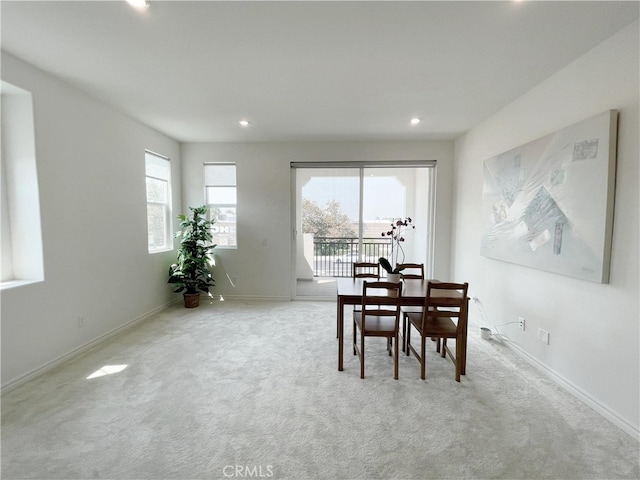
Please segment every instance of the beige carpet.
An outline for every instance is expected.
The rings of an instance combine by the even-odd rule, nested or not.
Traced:
[[[419,363],[412,357],[401,358],[400,380],[393,381],[392,364],[381,341],[368,341],[366,380],[359,379],[358,361],[346,346],[345,372],[337,372],[337,346],[335,336],[335,304],[331,302],[224,302],[189,310],[176,306],[76,360],[6,394],[2,400],[2,479],[213,479],[236,478],[311,479],[414,479],[481,478],[534,479],[607,479],[640,477],[638,442],[540,374],[502,345],[480,339],[475,330],[470,332],[467,375],[456,384],[452,364],[430,350],[426,382],[419,379]]]

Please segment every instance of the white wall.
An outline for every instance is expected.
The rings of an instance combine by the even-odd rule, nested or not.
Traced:
[[[290,162],[335,161],[429,160],[437,160],[436,263],[433,270],[436,278],[449,279],[453,152],[453,142],[325,142],[321,143],[222,143],[184,144],[182,150],[183,176],[183,203],[185,207],[201,205],[204,201],[202,166],[205,162],[235,162],[237,166],[238,198],[238,250],[215,249],[216,257],[219,263],[214,272],[216,283],[215,293],[224,297],[291,298],[293,277],[292,267],[291,182]],[[230,284],[228,277],[232,280],[235,287]]]
[[[489,327],[515,321],[520,316],[526,317],[527,329],[521,332],[515,324],[501,328],[523,353],[616,423],[637,436],[639,421],[639,256],[639,220],[638,197],[639,175],[638,120],[639,60],[639,33],[636,21],[467,133],[456,142],[454,239],[452,269],[454,277],[469,279],[471,294],[479,298]],[[597,284],[485,258],[479,255],[482,226],[481,209],[483,160],[610,109],[619,109],[619,125],[617,182],[610,285]],[[550,345],[545,345],[536,339],[538,327],[550,331]],[[481,322],[479,311],[472,306],[472,317]]]
[[[173,252],[155,255],[147,254],[147,242],[144,150],[147,148],[171,157],[174,182],[174,205],[180,210],[180,155],[178,143],[140,124],[39,70],[2,52],[2,79],[33,94],[36,148],[43,244],[45,281],[1,291],[2,351],[2,386],[15,385],[71,352],[175,299],[166,280],[167,269],[174,257]],[[84,327],[78,327],[78,316],[84,319]]]

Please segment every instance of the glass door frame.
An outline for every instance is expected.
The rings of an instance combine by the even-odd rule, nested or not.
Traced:
[[[379,169],[384,168],[429,168],[433,170],[428,176],[428,196],[426,200],[428,204],[428,209],[425,216],[426,246],[425,259],[426,257],[425,276],[430,279],[433,275],[435,252],[435,241],[436,183],[437,165],[436,160],[416,160],[412,161],[358,161],[342,162],[338,161],[332,162],[291,162],[291,220],[292,224],[291,249],[292,298],[310,298],[308,297],[298,297],[297,292],[297,275],[298,233],[298,219],[300,206],[297,198],[298,188],[296,176],[297,169],[359,169],[360,184],[359,199],[359,224],[358,233],[359,251],[362,251],[362,239],[364,226],[362,221],[364,205],[364,173],[367,168]],[[423,218],[418,219],[421,223]],[[319,300],[324,298],[318,296]]]

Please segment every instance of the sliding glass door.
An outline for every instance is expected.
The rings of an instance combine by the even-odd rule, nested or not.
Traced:
[[[395,164],[293,164],[296,205],[295,206],[295,272],[297,297],[335,297],[335,277],[351,277],[353,261],[378,261],[379,257],[390,255],[389,239],[381,235],[390,229],[394,219],[411,217],[416,229],[408,229],[398,261],[424,263],[427,276],[431,270],[434,184],[434,162],[413,162],[409,164]]]

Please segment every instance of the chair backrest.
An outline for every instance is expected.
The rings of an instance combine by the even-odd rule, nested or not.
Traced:
[[[400,317],[400,300],[402,292],[402,282],[397,283],[382,281],[363,281],[362,309],[363,316],[396,316],[396,327]]]
[[[447,317],[457,321],[458,330],[466,328],[468,300],[467,295],[468,287],[468,283],[434,282],[429,282],[427,286],[427,293],[425,299],[425,305],[423,317],[423,326],[432,317]]]
[[[380,269],[378,263],[368,262],[354,262],[352,272],[353,278],[369,278],[380,279]]]
[[[404,263],[397,266],[402,268],[401,273],[402,277],[406,279],[424,279],[424,264],[412,263]]]

